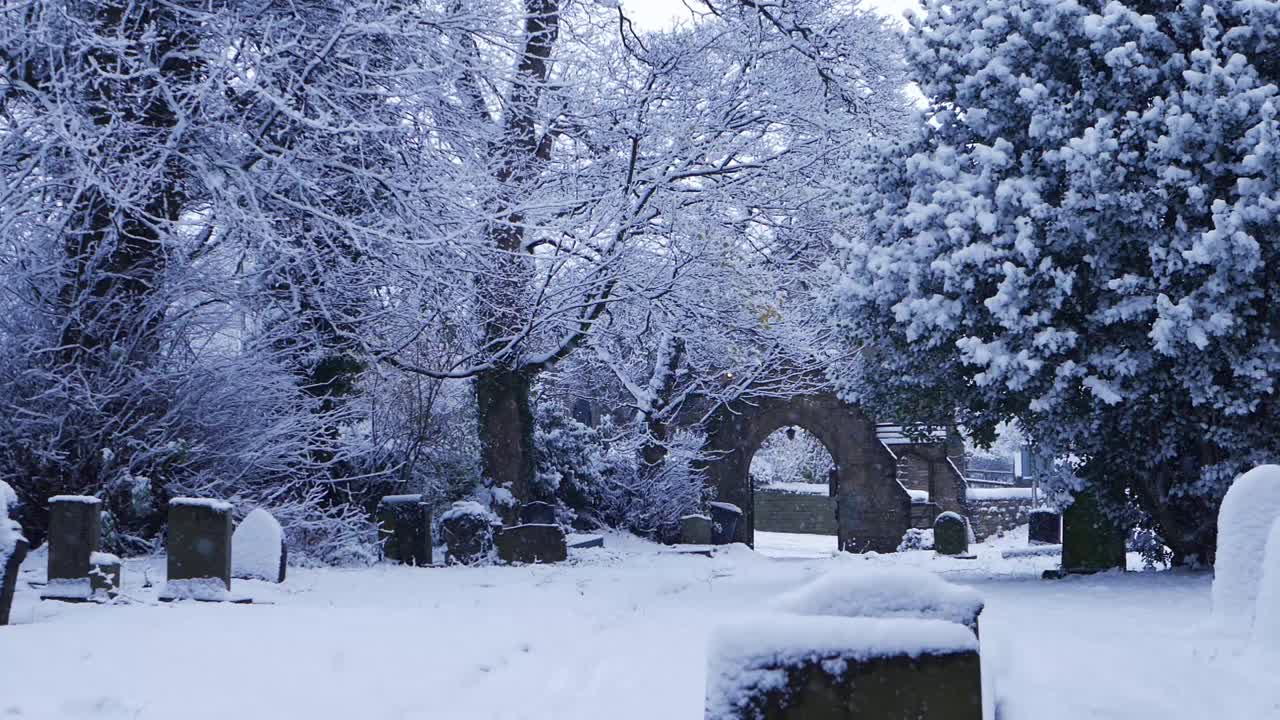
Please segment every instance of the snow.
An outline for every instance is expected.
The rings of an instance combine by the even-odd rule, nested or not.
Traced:
[[[92,596],[91,581],[87,576],[83,578],[62,578],[50,580],[41,590],[41,597],[52,599],[82,600]]]
[[[72,495],[57,495],[49,498],[49,503],[75,503],[92,504],[96,505],[101,503],[101,499],[92,496]]]
[[[232,539],[232,576],[239,578],[251,578],[274,582],[279,578],[284,531],[278,521],[265,509],[257,508],[247,514],[235,529]]]
[[[816,483],[776,481],[763,486],[762,490],[774,491],[794,494],[821,495],[825,496],[829,495],[829,489],[827,485]]]
[[[928,491],[924,490],[906,489],[913,503],[925,503],[929,502],[930,496]]]
[[[122,562],[120,557],[114,554],[100,551],[95,551],[90,554],[89,562],[91,566],[98,565],[120,564]]]
[[[207,508],[221,512],[230,512],[233,506],[228,502],[215,499],[205,498],[180,497],[171,499],[169,503],[170,507],[176,506],[197,507]]]
[[[224,582],[218,578],[191,578],[187,579],[168,580],[160,594],[160,598],[170,601],[192,600],[214,602],[220,602],[232,599],[229,590]]]
[[[973,589],[951,584],[934,573],[914,568],[888,568],[872,569],[848,567],[835,570],[777,598],[770,606],[776,610],[803,615],[875,618],[927,618],[972,626],[983,607],[982,595]]]
[[[8,508],[12,505],[16,505],[17,499],[16,494],[7,483],[0,481],[0,573],[2,573],[19,540],[23,539],[22,530],[16,521],[9,519],[8,514]]]
[[[714,501],[708,503],[708,506],[721,509],[735,514],[742,515],[743,513],[740,507],[734,504],[726,502]]]
[[[713,632],[708,644],[707,720],[740,717],[738,710],[756,692],[772,688],[786,682],[786,674],[779,669],[819,661],[831,671],[842,672],[848,661],[859,662],[881,657],[902,656],[942,655],[977,650],[976,637],[962,626],[945,621],[772,615],[726,623]]]
[[[1007,488],[975,488],[971,487],[966,490],[967,499],[980,501],[1009,500],[1032,500],[1032,488],[1011,487]]]
[[[420,494],[400,494],[396,495],[390,495],[381,497],[381,502],[390,504],[399,503],[422,502],[423,496]]]
[[[1243,638],[1248,635],[1253,624],[1262,573],[1263,556],[1271,527],[1280,515],[1280,465],[1262,465],[1243,474],[1234,481],[1223,499],[1219,513],[1215,577],[1212,590],[1213,619],[1223,633]]]
[[[1029,547],[1008,549],[1002,552],[1002,558],[1036,557],[1056,557],[1061,555],[1062,547],[1060,544],[1038,544]]]
[[[61,720],[100,718],[215,720],[241,716],[317,720],[356,718],[430,717],[484,720],[642,720],[701,717],[706,695],[707,641],[716,624],[758,618],[770,600],[835,570],[912,567],[930,570],[982,594],[982,661],[988,720],[998,704],[1001,720],[1225,720],[1279,718],[1280,697],[1271,666],[1203,652],[1213,634],[1200,627],[1210,609],[1209,573],[1161,572],[1106,573],[1051,582],[1040,580],[1041,571],[1057,566],[1056,558],[1002,559],[1000,551],[1027,543],[1024,529],[971,548],[978,557],[967,562],[924,552],[775,560],[734,545],[709,557],[669,553],[667,548],[622,534],[608,534],[606,548],[571,552],[569,562],[556,565],[422,568],[383,564],[357,569],[292,568],[288,585],[236,580],[236,590],[254,596],[254,604],[156,603],[157,586],[143,587],[147,578],[164,578],[164,557],[127,559],[122,596],[113,605],[40,603],[37,589],[19,586],[9,627],[2,628],[3,655],[25,659],[0,671],[0,710],[21,717]],[[24,577],[38,581],[44,566],[38,556],[24,562]]]
[[[492,512],[479,503],[474,501],[457,501],[452,504],[449,510],[442,514],[441,521],[446,521],[465,516],[479,517],[491,520],[497,519]]]
[[[1266,545],[1257,599],[1254,623],[1252,630],[1252,644],[1258,651],[1280,655],[1280,517],[1272,523]]]

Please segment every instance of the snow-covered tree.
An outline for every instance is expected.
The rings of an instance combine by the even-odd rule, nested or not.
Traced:
[[[930,104],[913,138],[874,157],[849,190],[851,215],[864,222],[847,236],[847,270],[837,289],[840,318],[863,353],[839,372],[849,396],[918,417],[959,408],[961,423],[989,436],[999,421],[1016,418],[1030,441],[1049,452],[1075,456],[1078,477],[1118,498],[1135,497],[1180,558],[1211,556],[1217,504],[1233,475],[1280,452],[1275,393],[1280,354],[1275,273],[1280,264],[1280,97],[1280,5],[1262,2],[1041,2],[1037,0],[961,0],[928,2],[927,15],[914,19],[907,49],[912,74]]]

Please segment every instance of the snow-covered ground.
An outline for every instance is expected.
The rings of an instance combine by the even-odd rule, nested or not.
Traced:
[[[1212,649],[1214,640],[1199,628],[1209,615],[1209,575],[1137,572],[1053,581],[1038,579],[1055,558],[1000,558],[1000,551],[1025,541],[1025,534],[976,547],[977,560],[941,559],[926,551],[879,556],[835,555],[820,536],[760,537],[762,548],[791,557],[771,558],[735,545],[710,558],[686,555],[624,536],[608,535],[606,549],[575,551],[570,563],[555,566],[416,569],[390,565],[354,570],[292,568],[284,586],[236,580],[233,588],[258,600],[252,605],[154,602],[164,574],[162,561],[131,561],[126,568],[126,603],[108,606],[39,602],[33,589],[19,589],[11,627],[0,628],[0,717],[194,719],[438,718],[446,720],[636,720],[701,718],[704,699],[706,641],[714,625],[757,616],[776,596],[834,568],[908,566],[928,568],[980,591],[988,603],[980,624],[988,716],[1009,720],[1123,719],[1128,720],[1280,719],[1280,687],[1267,665]],[[43,554],[36,554],[26,567],[29,580],[43,576]]]

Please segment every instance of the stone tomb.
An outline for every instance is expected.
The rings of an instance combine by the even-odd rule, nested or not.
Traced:
[[[1083,492],[1075,496],[1072,504],[1063,514],[1062,567],[1061,572],[1068,574],[1089,574],[1112,569],[1124,570],[1126,566],[1125,531],[1110,519],[1102,508],[1097,497],[1091,492]]]
[[[743,510],[736,505],[725,502],[712,502],[708,504],[712,523],[711,534],[711,544],[722,545],[734,542],[737,535],[739,525],[743,520]]]
[[[969,529],[965,518],[957,513],[948,511],[938,515],[934,522],[934,549],[937,554],[960,557],[969,557]]]
[[[230,601],[231,571],[232,506],[228,502],[199,498],[174,498],[169,504],[167,547],[167,581],[160,595],[162,601],[189,599],[205,601]]]
[[[1035,545],[1059,545],[1062,541],[1062,518],[1059,513],[1046,509],[1037,509],[1030,512],[1028,520],[1029,525],[1028,534],[1029,543]]]
[[[384,557],[406,565],[427,566],[433,563],[430,506],[417,494],[384,496],[379,503],[377,516]]]
[[[545,563],[560,562],[567,559],[567,548],[565,532],[556,524],[522,524],[503,528],[498,532],[495,539],[498,557],[505,563]]]
[[[724,626],[713,632],[709,649],[705,720],[980,720],[982,716],[980,660],[976,636],[962,625],[939,620],[787,616],[781,615]]]
[[[47,576],[48,582],[41,594],[42,599],[73,601],[86,601],[94,594],[89,576],[91,558],[99,547],[101,531],[101,502],[98,498],[86,496],[60,495],[49,499],[48,563]]]
[[[707,515],[692,514],[680,517],[680,536],[679,540],[680,544],[697,545],[710,545],[712,540],[712,521]]]
[[[29,546],[25,538],[18,537],[7,557],[0,558],[0,626],[8,624],[14,595],[19,579],[20,566],[27,554]],[[9,522],[1,514],[0,522]]]

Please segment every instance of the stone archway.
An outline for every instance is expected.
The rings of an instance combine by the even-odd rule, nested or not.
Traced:
[[[708,483],[715,488],[718,499],[740,506],[745,518],[738,529],[737,540],[752,545],[755,526],[753,492],[749,477],[751,458],[769,435],[782,427],[799,426],[817,437],[831,455],[835,465],[838,536],[839,548],[853,552],[894,552],[911,523],[911,497],[896,480],[897,460],[877,438],[875,424],[857,408],[826,392],[786,398],[761,398],[718,408],[709,419],[707,445],[710,457],[705,469]]]

